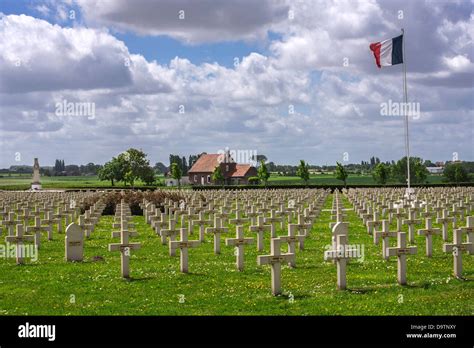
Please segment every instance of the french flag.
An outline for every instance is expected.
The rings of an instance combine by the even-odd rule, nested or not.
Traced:
[[[403,34],[400,36],[380,42],[370,44],[370,49],[373,53],[376,61],[376,65],[380,68],[383,66],[390,66],[403,63]]]

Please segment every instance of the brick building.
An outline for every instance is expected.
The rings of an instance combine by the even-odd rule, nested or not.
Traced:
[[[257,175],[257,169],[249,164],[238,164],[227,154],[202,154],[192,167],[188,172],[190,183],[196,185],[211,185],[215,183],[212,180],[212,174],[217,166],[221,166],[221,171],[225,179],[225,184],[228,185],[248,184],[248,178]]]

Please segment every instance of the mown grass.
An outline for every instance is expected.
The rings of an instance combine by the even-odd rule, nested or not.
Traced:
[[[97,176],[57,176],[50,177],[42,176],[41,181],[43,189],[76,189],[99,188],[131,188],[120,182],[111,187],[110,181],[100,181]],[[25,190],[31,188],[31,175],[26,174],[9,176],[3,173],[0,179],[0,189],[9,190]],[[309,184],[322,185],[341,185],[343,181],[337,180],[333,174],[315,174],[310,176]],[[276,184],[289,185],[293,184],[300,185],[305,183],[298,176],[283,176],[273,175],[269,178],[268,185]],[[371,175],[349,175],[347,182],[348,185],[371,185],[376,184]],[[438,175],[430,175],[426,181],[430,184],[442,183],[443,177]],[[163,184],[164,180],[164,176],[157,176],[158,181]],[[139,181],[133,186],[140,187],[146,185]]]
[[[335,174],[312,174],[309,179],[308,184],[320,185],[340,185],[344,183],[340,180],[336,179]],[[284,176],[272,175],[269,179],[268,184],[300,184],[304,183],[300,177],[296,176]],[[371,185],[376,183],[371,175],[361,175],[351,174],[348,176],[347,183],[349,185]],[[437,175],[429,175],[427,179],[427,184],[443,183],[443,176]],[[400,184],[394,181],[387,184]]]
[[[51,176],[53,177],[42,176],[41,179],[42,189],[73,189],[102,188],[130,188],[130,185],[126,186],[122,183],[117,183],[112,187],[110,181],[100,181],[97,176]],[[23,190],[31,188],[31,175],[17,175],[7,176],[3,175],[0,179],[0,189],[11,190]],[[139,181],[134,184],[135,187],[140,187],[146,185]],[[163,182],[163,175],[156,178],[161,182]]]
[[[85,242],[85,262],[65,263],[64,258],[64,234],[55,233],[53,241],[43,241],[38,262],[17,266],[14,259],[0,259],[0,314],[7,315],[247,315],[474,315],[474,261],[472,256],[463,254],[465,281],[452,278],[453,256],[442,253],[442,239],[435,236],[433,257],[429,260],[424,253],[424,239],[417,235],[418,254],[408,258],[408,285],[403,287],[397,284],[397,258],[386,261],[381,258],[381,246],[374,245],[360,219],[351,210],[347,215],[350,223],[350,244],[363,244],[365,253],[364,262],[352,261],[348,266],[348,291],[336,291],[336,266],[323,260],[323,252],[331,240],[329,226],[330,212],[322,212],[305,243],[305,250],[296,252],[297,268],[293,269],[284,266],[282,272],[283,295],[274,298],[270,293],[270,266],[256,266],[256,245],[245,248],[245,271],[236,272],[234,250],[222,241],[222,255],[213,255],[212,236],[207,236],[205,243],[189,252],[189,274],[179,273],[179,257],[169,257],[168,251],[141,216],[134,217],[139,236],[131,241],[142,243],[142,249],[131,253],[131,281],[120,278],[120,257],[118,252],[107,252],[107,244],[118,241],[110,238],[112,216],[103,216],[90,238]],[[102,256],[105,261],[91,262],[93,256]],[[269,236],[265,240],[265,254],[269,253]],[[332,199],[328,198],[324,208],[330,208]],[[233,226],[227,237],[235,235]],[[189,239],[197,239],[196,232]],[[345,207],[350,206],[344,197]],[[247,231],[246,236],[255,236]]]

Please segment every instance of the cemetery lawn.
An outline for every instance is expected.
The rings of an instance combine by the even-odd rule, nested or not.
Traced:
[[[100,181],[97,176],[51,176],[53,177],[42,176],[41,181],[43,189],[77,189],[100,188],[130,188],[130,186],[126,186],[122,183],[118,183],[111,187],[110,181]],[[7,173],[0,175],[0,190],[25,190],[31,188],[32,174],[13,174],[9,177]],[[269,177],[268,185],[303,185],[304,183],[299,176],[279,176],[274,174]],[[342,185],[342,181],[336,179],[333,174],[312,174],[308,183],[316,185]],[[352,174],[348,176],[347,185],[371,185],[376,184],[371,175],[358,175]],[[443,177],[438,175],[430,175],[427,180],[429,184],[442,183]],[[164,181],[164,176],[161,175],[156,177],[162,184]],[[145,185],[138,181],[134,187],[139,187]]]
[[[311,174],[309,179],[308,184],[317,185],[341,185],[344,183],[340,180],[336,179],[335,174]],[[268,184],[273,185],[281,184],[286,185],[296,184],[303,185],[304,183],[300,177],[296,176],[280,176],[273,173],[268,180]],[[372,185],[376,184],[376,183],[371,175],[361,174],[360,175],[354,174],[349,174],[347,181],[347,185]],[[427,182],[430,184],[438,184],[443,182],[444,177],[440,175],[429,175],[427,178]],[[387,185],[394,184],[401,184],[396,182],[388,182]]]
[[[118,241],[110,236],[113,216],[103,216],[92,235],[85,243],[85,262],[67,264],[64,260],[64,234],[55,233],[53,242],[43,238],[38,261],[17,266],[14,259],[0,258],[0,315],[7,315],[399,315],[474,315],[474,260],[472,255],[463,254],[464,281],[452,278],[453,256],[442,252],[441,236],[435,236],[433,242],[433,258],[425,257],[425,242],[423,237],[416,235],[417,255],[408,256],[407,275],[409,285],[402,287],[397,284],[397,258],[386,261],[381,258],[381,245],[374,245],[361,221],[352,210],[348,214],[350,244],[363,244],[365,253],[364,262],[351,261],[347,267],[347,291],[336,291],[336,266],[323,260],[323,252],[331,240],[329,212],[322,212],[305,243],[305,251],[297,251],[296,258],[297,268],[282,267],[282,287],[284,294],[275,298],[270,293],[270,266],[256,266],[256,245],[245,246],[245,271],[236,272],[234,250],[222,241],[222,255],[213,255],[212,237],[206,235],[206,242],[198,248],[189,250],[189,274],[179,273],[179,255],[170,259],[167,246],[162,246],[158,238],[142,216],[133,217],[139,236],[130,241],[142,243],[142,249],[132,252],[130,264],[132,280],[123,280],[120,275],[120,253],[107,251],[107,244]],[[263,255],[270,252],[269,240],[267,235]],[[330,209],[332,197],[328,196],[324,209]],[[235,230],[233,226],[230,232],[222,237],[235,237]],[[102,256],[104,261],[92,261],[93,256]],[[349,207],[347,199],[343,196],[344,206]],[[189,239],[197,239],[197,231]],[[245,236],[256,237],[247,231]],[[280,236],[287,233],[279,230]]]
[[[124,186],[123,183],[119,183],[112,187],[110,181],[100,181],[97,176],[51,176],[53,177],[41,176],[42,189],[76,189],[99,188],[130,188],[130,186]],[[32,175],[30,174],[14,175],[10,176],[3,174],[0,178],[0,189],[9,190],[22,190],[29,189],[31,186]],[[138,181],[135,186],[138,187],[145,185]],[[157,180],[163,181],[163,176],[157,176]]]

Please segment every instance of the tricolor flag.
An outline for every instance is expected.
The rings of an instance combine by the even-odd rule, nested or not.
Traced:
[[[389,66],[403,63],[403,35],[380,42],[373,43],[370,45],[370,49],[373,53],[376,61],[377,66],[380,68],[383,66]]]

